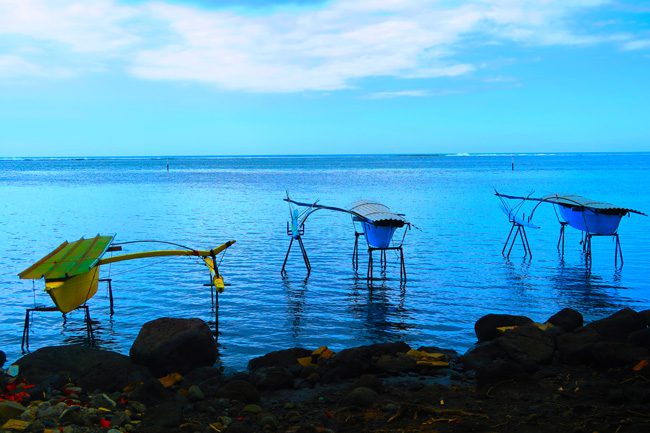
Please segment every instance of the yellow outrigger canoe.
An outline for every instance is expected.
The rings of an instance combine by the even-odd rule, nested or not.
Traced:
[[[20,279],[45,279],[45,289],[52,299],[58,310],[65,314],[83,305],[96,294],[98,287],[100,266],[121,261],[154,257],[175,256],[194,256],[203,258],[211,273],[212,283],[217,290],[222,291],[224,284],[217,267],[216,256],[234,244],[234,240],[229,241],[213,249],[207,250],[196,250],[176,244],[172,244],[184,249],[178,249],[158,250],[119,255],[105,258],[101,257],[108,251],[121,251],[121,244],[113,244],[114,236],[98,236],[88,239],[82,238],[73,242],[64,242],[58,247],[19,274]]]

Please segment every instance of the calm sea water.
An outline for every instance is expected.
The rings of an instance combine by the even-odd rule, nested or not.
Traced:
[[[563,307],[577,308],[589,319],[599,318],[625,307],[649,309],[650,218],[635,215],[622,221],[620,231],[625,263],[622,269],[614,268],[614,245],[609,238],[595,239],[591,273],[586,270],[581,252],[579,231],[568,229],[564,260],[555,251],[559,227],[551,205],[539,207],[535,218],[541,229],[528,232],[534,256],[525,260],[520,246],[516,246],[509,261],[499,254],[510,227],[493,194],[494,189],[515,194],[569,192],[650,212],[650,154],[561,154],[555,155],[514,155],[516,171],[511,170],[512,155],[373,156],[41,159],[0,159],[0,346],[13,361],[19,357],[25,307],[50,303],[41,283],[19,280],[16,274],[64,241],[102,234],[116,234],[116,241],[155,239],[172,241],[198,248],[210,248],[233,238],[238,242],[224,257],[221,270],[230,285],[220,297],[220,354],[225,368],[243,369],[248,359],[279,348],[327,345],[334,349],[373,342],[404,340],[414,345],[438,345],[464,351],[474,342],[473,323],[489,312],[523,314],[541,322]],[[102,269],[102,276],[113,278],[116,313],[110,318],[105,286],[89,303],[100,347],[127,353],[142,324],[159,316],[213,318],[205,267],[192,257],[119,263]],[[308,280],[298,251],[290,257],[286,280],[279,273],[289,241],[285,231],[288,208],[282,200],[287,189],[293,198],[343,207],[362,197],[377,200],[406,215],[417,226],[407,234],[404,249],[409,280],[400,288],[396,256],[389,254],[388,278],[369,289],[364,278],[356,279],[350,265],[354,239],[351,220],[348,215],[322,211],[309,218],[304,239],[314,269]],[[32,325],[31,348],[83,341],[83,315],[73,311],[64,325],[59,314],[38,313]],[[362,250],[360,272],[364,276],[368,256]]]

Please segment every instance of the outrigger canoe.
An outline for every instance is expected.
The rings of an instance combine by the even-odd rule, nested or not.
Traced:
[[[59,311],[65,314],[83,305],[96,294],[98,287],[100,266],[107,264],[129,260],[157,257],[172,256],[194,256],[203,258],[210,271],[213,285],[220,291],[224,288],[223,280],[218,270],[216,256],[234,244],[234,240],[229,241],[215,248],[208,250],[198,250],[167,242],[159,243],[170,244],[182,248],[178,249],[157,250],[118,255],[104,258],[105,253],[112,251],[122,251],[122,245],[141,242],[160,242],[158,241],[137,241],[122,243],[113,243],[114,236],[105,236],[97,235],[96,237],[69,242],[65,241],[55,249],[19,274],[20,279],[44,279],[46,291],[50,296]]]

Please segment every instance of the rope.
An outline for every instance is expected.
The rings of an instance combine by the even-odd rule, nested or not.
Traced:
[[[146,268],[169,261],[175,258],[176,257],[171,257],[166,259],[157,261],[149,264],[134,268],[120,272],[119,272],[113,275],[118,275],[127,274],[127,273]]]

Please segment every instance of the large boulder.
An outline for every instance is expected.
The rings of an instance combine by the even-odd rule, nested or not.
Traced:
[[[600,334],[591,328],[583,327],[571,332],[560,335],[557,339],[557,347],[559,352],[560,360],[565,363],[570,364],[583,364],[592,362],[592,346],[601,340]]]
[[[624,367],[634,365],[639,361],[648,357],[648,350],[626,343],[606,341],[602,341],[594,344],[591,349],[593,358],[595,364],[602,367]]]
[[[271,352],[263,356],[251,359],[248,364],[248,370],[255,370],[261,368],[271,367],[282,368],[289,368],[299,365],[297,359],[300,358],[310,356],[312,352],[308,349],[298,348],[293,348]]]
[[[499,345],[506,353],[509,358],[517,362],[527,369],[537,369],[538,364],[544,364],[548,363],[552,360],[555,350],[555,339],[551,332],[546,332],[533,325],[524,325],[505,333],[504,335],[497,340]]]
[[[642,329],[646,327],[646,321],[642,315],[631,309],[626,308],[617,312],[606,318],[594,321],[584,327],[595,330],[602,338],[606,340],[624,342],[632,332]]]
[[[505,314],[489,314],[479,318],[475,324],[475,332],[479,342],[489,341],[503,334],[496,328],[511,326],[519,326],[534,323],[529,317]]]
[[[82,345],[70,345],[66,346],[55,346],[41,348],[19,359],[16,363],[20,368],[20,376],[29,382],[38,385],[35,389],[39,390],[43,384],[47,387],[55,378],[60,378],[60,382],[71,381],[77,385],[89,391],[100,390],[106,392],[111,392],[120,390],[129,384],[149,378],[149,374],[145,368],[133,364],[128,356]]]
[[[185,373],[202,366],[210,366],[214,364],[217,358],[217,345],[209,326],[202,320],[194,318],[190,319],[174,318],[160,318],[144,324],[130,350],[130,356],[133,362],[147,367],[155,376],[160,377],[173,372]]]
[[[581,313],[573,309],[569,308],[564,308],[549,318],[547,322],[567,332],[572,331],[583,326],[583,317]]]
[[[362,374],[375,372],[377,370],[376,361],[384,355],[394,356],[398,353],[406,353],[411,349],[409,345],[403,342],[396,342],[392,343],[381,343],[356,347],[342,350],[333,357],[324,363],[323,382],[333,382],[341,379],[354,378],[361,376]]]

